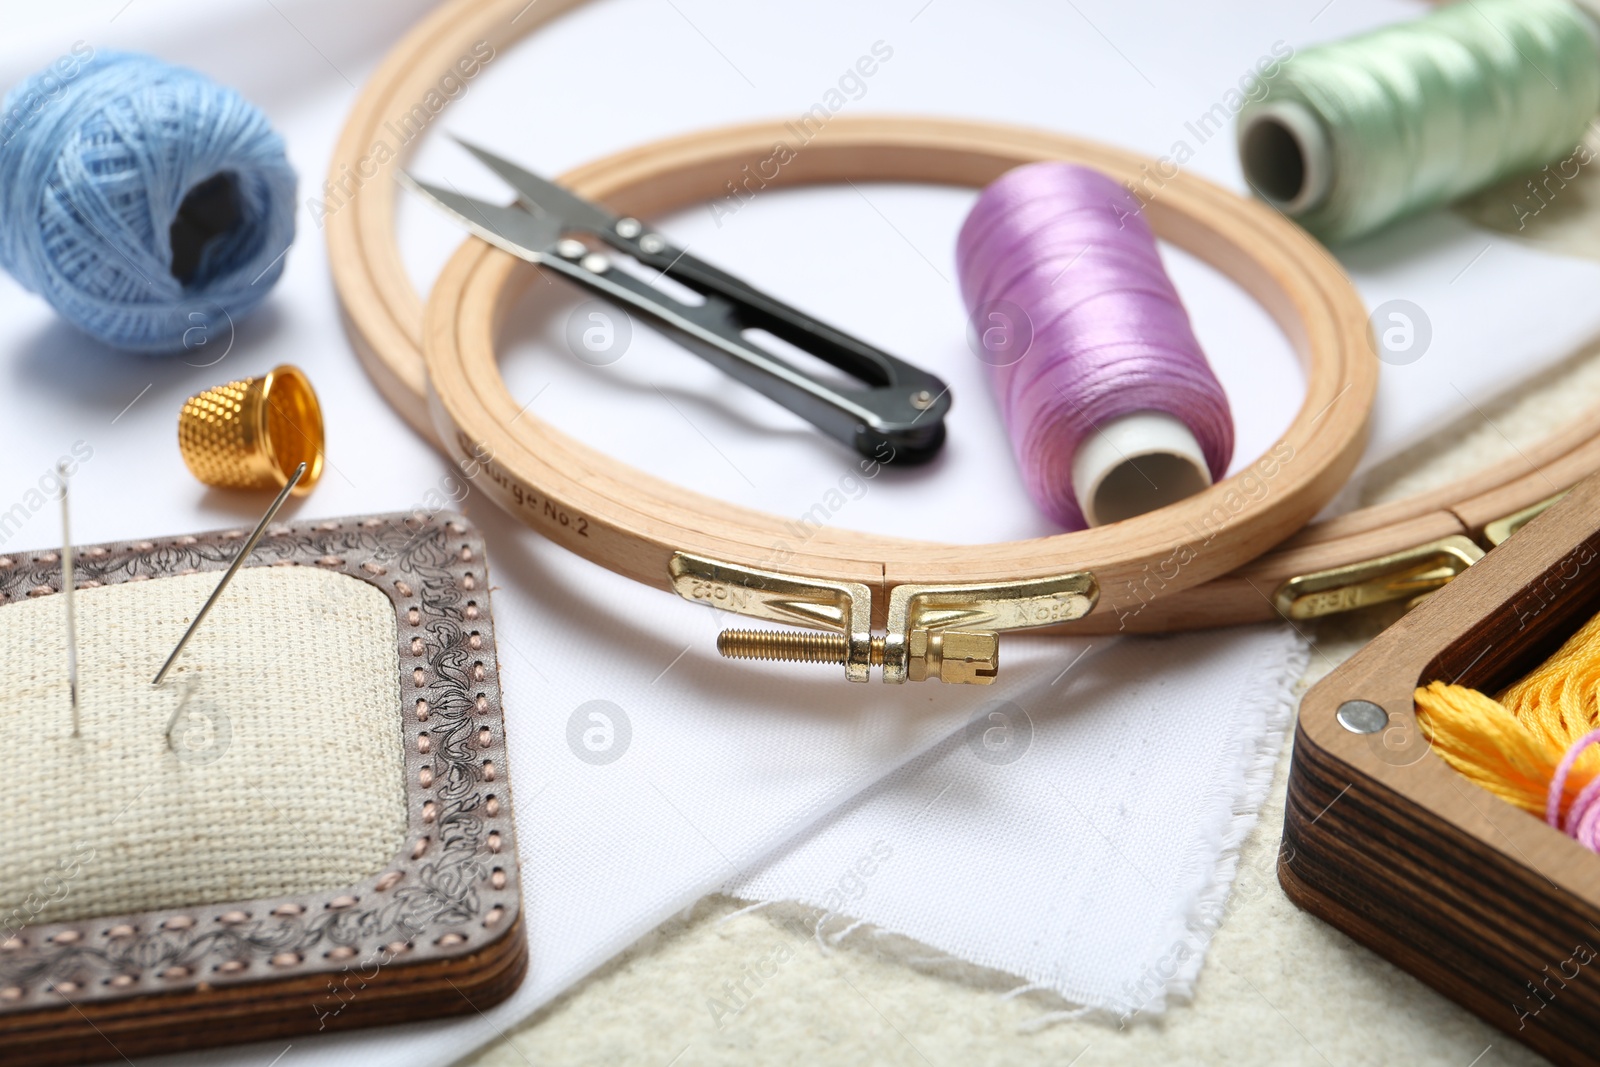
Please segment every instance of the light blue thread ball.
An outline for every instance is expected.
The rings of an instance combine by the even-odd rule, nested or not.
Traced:
[[[25,287],[43,296],[67,321],[110,346],[140,352],[178,352],[232,324],[259,305],[283,271],[284,254],[294,239],[296,175],[287,161],[283,141],[256,106],[202,75],[143,55],[94,51],[83,46],[15,87],[0,105],[0,263]]]

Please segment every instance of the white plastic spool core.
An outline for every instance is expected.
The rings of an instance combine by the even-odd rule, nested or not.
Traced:
[[[1127,519],[1185,499],[1213,484],[1202,449],[1186,425],[1168,413],[1139,411],[1111,420],[1083,441],[1073,458],[1071,474],[1074,494],[1089,526],[1098,526]]]
[[[1238,136],[1241,162],[1248,182],[1259,195],[1291,216],[1298,216],[1318,206],[1326,197],[1332,182],[1333,158],[1327,132],[1320,120],[1306,106],[1290,101],[1268,103],[1252,112],[1240,125]]]

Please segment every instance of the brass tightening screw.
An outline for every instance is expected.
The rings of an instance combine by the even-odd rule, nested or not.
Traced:
[[[905,680],[919,682],[933,677],[945,683],[992,684],[998,672],[998,644],[996,634],[988,632],[942,631],[933,633],[917,628],[908,635]],[[718,635],[718,653],[728,658],[835,664],[847,663],[849,645],[846,635],[828,632],[727,630]],[[882,667],[885,656],[885,638],[876,636],[871,639],[870,663]]]
[[[728,630],[718,634],[717,645],[718,652],[726,658],[836,664],[847,663],[848,641],[845,635],[825,632]],[[872,637],[871,662],[877,666],[882,666],[885,643],[883,637]]]

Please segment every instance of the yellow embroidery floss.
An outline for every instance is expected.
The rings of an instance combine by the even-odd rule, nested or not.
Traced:
[[[1494,698],[1467,687],[1436,681],[1415,691],[1418,722],[1437,753],[1458,772],[1486,790],[1558,827],[1591,849],[1600,853],[1600,740],[1600,619],[1598,615],[1578,631],[1545,663]]]

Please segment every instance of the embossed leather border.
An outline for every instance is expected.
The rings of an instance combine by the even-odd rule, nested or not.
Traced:
[[[38,1040],[56,1025],[29,1026],[30,1014],[87,1024],[96,1007],[159,994],[171,1041],[151,1032],[129,1040],[143,1052],[386,1021],[380,1008],[385,998],[403,990],[409,998],[404,1017],[417,1018],[483,1007],[513,991],[526,969],[520,890],[488,577],[481,536],[460,515],[396,515],[280,524],[268,529],[246,566],[311,566],[351,575],[386,592],[396,610],[398,685],[408,818],[406,842],[384,871],[362,882],[298,897],[242,901],[30,927],[0,944],[0,1052],[27,1034]],[[78,550],[74,573],[79,588],[225,569],[243,541],[244,529],[196,535],[86,546]],[[56,594],[62,577],[57,551],[0,555],[0,608],[21,598]],[[225,994],[231,986],[251,986],[261,994],[246,1001],[281,1014],[298,1002],[304,1019],[268,1019],[208,1037],[180,1032],[189,1013],[197,1022],[212,1014],[207,995],[228,1003],[229,1018],[238,1023],[241,998]],[[430,1010],[413,1002],[432,965],[447,965],[463,1001],[477,987],[480,999]]]

